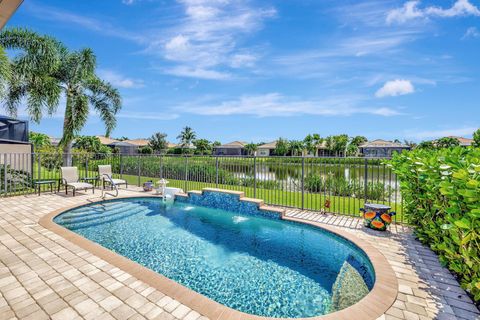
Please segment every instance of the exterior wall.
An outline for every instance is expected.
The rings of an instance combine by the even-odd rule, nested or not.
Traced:
[[[362,148],[361,152],[362,152],[365,157],[390,157],[396,152],[400,153],[404,150],[408,150],[408,148],[397,148],[377,147],[378,148],[372,147],[368,147],[370,148]]]
[[[8,165],[10,169],[31,173],[32,167],[32,148],[31,144],[18,144],[12,143],[4,144],[0,142],[0,164],[3,170],[3,165],[6,164]]]
[[[215,155],[227,155],[236,156],[245,155],[244,149],[242,148],[215,148],[214,156]]]
[[[273,153],[271,149],[258,148],[260,149],[257,150],[257,156],[269,156]]]

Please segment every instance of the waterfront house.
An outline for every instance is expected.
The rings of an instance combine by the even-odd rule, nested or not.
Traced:
[[[258,146],[257,151],[257,156],[271,156],[275,155],[274,153],[274,149],[275,151],[277,141],[273,141],[273,142],[268,143]]]
[[[235,141],[215,147],[213,151],[214,155],[224,155],[237,156],[246,155],[245,145],[248,143],[244,142],[238,141]]]
[[[366,157],[373,157],[388,158],[392,156],[396,152],[401,152],[404,150],[410,150],[409,146],[401,143],[383,140],[381,139],[371,141],[367,142],[359,146],[360,152]]]

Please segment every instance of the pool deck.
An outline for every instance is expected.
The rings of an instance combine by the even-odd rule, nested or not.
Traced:
[[[61,208],[88,203],[93,200],[99,200],[100,193],[97,189],[95,196],[90,192],[78,192],[76,197],[65,196],[64,193],[20,196],[0,199],[0,319],[169,319],[209,319],[136,278],[38,224],[41,217]],[[393,305],[380,319],[480,319],[480,313],[447,269],[441,267],[435,254],[416,240],[408,228],[392,225],[389,232],[381,233],[363,228],[361,219],[288,209],[287,216],[321,223],[351,233],[382,251],[396,274],[399,293]],[[132,188],[128,191],[120,190],[120,196],[138,196],[144,193]]]

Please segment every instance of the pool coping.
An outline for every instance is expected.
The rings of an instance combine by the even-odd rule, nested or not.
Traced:
[[[82,204],[77,204],[52,211],[40,218],[39,224],[47,229],[131,275],[205,316],[213,320],[241,320],[256,320],[279,319],[248,314],[225,306],[154,271],[108,249],[80,235],[61,226],[53,221],[56,216],[66,211],[87,205],[105,201],[133,198],[159,198],[159,196],[151,195],[142,195],[140,196],[124,196],[106,200],[102,199],[96,200],[89,200]],[[324,320],[345,320],[349,319],[364,320],[376,319],[384,314],[393,305],[398,293],[398,283],[395,273],[387,260],[380,251],[368,243],[343,230],[317,222],[290,217],[282,215],[281,219],[310,225],[324,229],[350,241],[363,250],[370,260],[373,266],[375,274],[375,284],[371,291],[357,303],[342,310],[324,315],[306,318],[295,318],[295,319]]]

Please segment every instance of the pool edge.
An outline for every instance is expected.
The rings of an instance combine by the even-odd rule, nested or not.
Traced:
[[[61,226],[52,220],[63,212],[87,205],[106,201],[102,199],[85,201],[85,203],[70,206],[55,210],[41,217],[38,222],[41,226],[124,271],[192,309],[214,320],[242,319],[250,320],[281,319],[252,315],[227,307],[162,275],[106,248],[80,235]],[[306,318],[295,318],[297,319],[321,320],[348,319],[367,320],[380,318],[393,304],[398,294],[398,281],[393,269],[381,252],[368,243],[362,241],[354,235],[343,230],[317,222],[299,219],[282,215],[281,220],[292,221],[311,225],[331,232],[351,242],[364,251],[372,264],[375,274],[375,283],[373,289],[362,299],[358,303],[339,311],[324,315]],[[160,198],[153,195],[143,195],[141,196],[126,196],[107,200],[113,200],[133,198]]]

